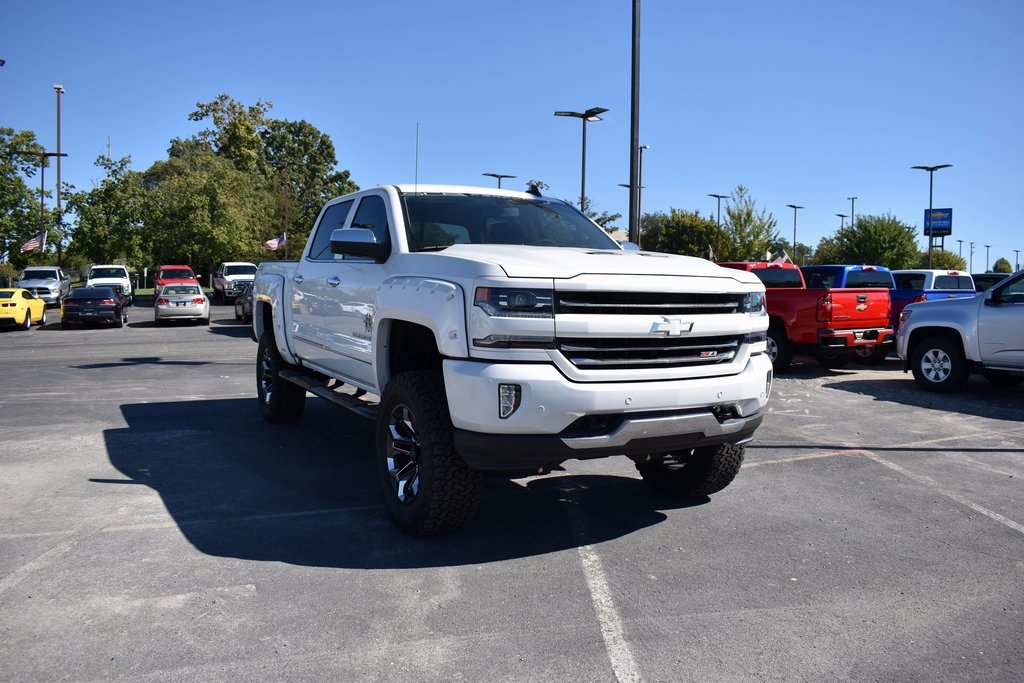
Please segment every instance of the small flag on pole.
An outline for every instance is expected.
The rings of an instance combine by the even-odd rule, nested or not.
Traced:
[[[20,253],[25,253],[41,247],[45,238],[43,234],[40,234],[30,239],[20,246]]]
[[[269,251],[275,251],[286,244],[287,240],[286,234],[282,234],[263,243],[264,248]]]
[[[774,264],[783,264],[790,260],[788,255],[784,249],[780,255],[771,262]]]

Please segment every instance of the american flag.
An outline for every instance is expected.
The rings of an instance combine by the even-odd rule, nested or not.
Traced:
[[[269,251],[274,251],[286,244],[287,240],[286,234],[282,234],[263,243],[264,248]]]
[[[20,248],[20,253],[25,253],[41,247],[45,238],[43,234],[37,235],[24,243]]]

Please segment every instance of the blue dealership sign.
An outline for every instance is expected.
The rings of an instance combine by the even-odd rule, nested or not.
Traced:
[[[924,236],[947,236],[952,234],[952,208],[935,208],[931,210],[931,217],[928,209],[924,209]]]

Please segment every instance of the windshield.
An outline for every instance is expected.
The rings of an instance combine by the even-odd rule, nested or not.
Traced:
[[[256,275],[257,267],[253,265],[230,265],[224,267],[224,275]]]
[[[507,244],[619,250],[619,246],[609,235],[574,208],[560,201],[545,198],[525,199],[516,197],[449,194],[403,194],[407,222],[407,237],[411,251],[435,250],[457,244]]]
[[[56,279],[56,272],[51,269],[25,269],[22,274],[21,279],[26,280],[52,279]]]
[[[93,268],[90,272],[89,277],[93,279],[98,278],[117,278],[124,279],[128,278],[126,270],[122,268]]]
[[[160,275],[159,278],[163,280],[172,279],[194,279],[194,276],[191,270],[181,269],[166,269],[160,271]]]

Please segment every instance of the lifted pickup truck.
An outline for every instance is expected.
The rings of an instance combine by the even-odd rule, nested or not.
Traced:
[[[326,203],[299,260],[260,263],[254,284],[253,334],[257,341],[257,391],[261,413],[269,422],[290,422],[301,418],[307,391],[376,420],[376,462],[386,507],[396,525],[412,535],[440,534],[468,523],[479,505],[482,471],[544,474],[566,460],[622,455],[632,459],[643,479],[658,492],[681,498],[703,497],[724,489],[738,473],[746,445],[762,420],[774,377],[766,352],[764,286],[751,274],[727,270],[697,258],[626,250],[571,205],[529,193],[453,186],[395,186],[372,188]]]
[[[903,310],[897,337],[897,352],[903,363],[904,372],[910,370],[919,386],[932,392],[952,392],[961,389],[967,381],[971,371],[980,371],[990,381],[1000,384],[1017,384],[1024,381],[1024,271],[1021,271],[977,296],[911,304]]]
[[[880,288],[848,289],[807,289],[800,267],[788,262],[761,262],[719,262],[721,266],[749,271],[758,276],[766,286],[766,301],[769,318],[768,353],[777,372],[789,366],[796,351],[813,355],[823,367],[833,368],[844,367],[857,351],[885,356],[893,341],[892,329],[888,326],[889,314],[888,291]]]

